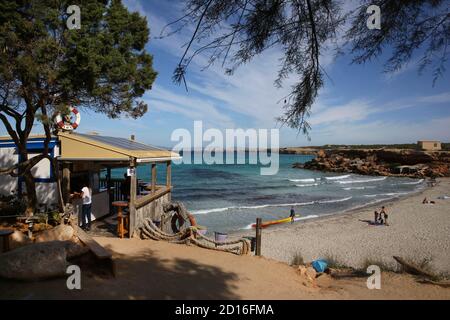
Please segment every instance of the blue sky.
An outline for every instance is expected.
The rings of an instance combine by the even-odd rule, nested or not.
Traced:
[[[96,131],[101,134],[128,137],[134,133],[139,141],[162,146],[172,146],[176,143],[170,141],[171,132],[178,128],[193,129],[193,120],[203,120],[204,126],[221,129],[232,128],[280,128],[275,119],[282,114],[282,104],[277,102],[289,92],[289,84],[296,79],[288,79],[283,88],[277,89],[273,85],[277,70],[280,53],[276,48],[266,52],[238,70],[233,76],[226,76],[220,64],[214,65],[205,71],[201,71],[207,58],[201,55],[191,64],[187,77],[189,91],[173,83],[170,77],[183,52],[182,46],[188,39],[189,33],[178,34],[162,39],[155,39],[160,33],[165,24],[179,17],[181,6],[177,1],[144,0],[124,0],[125,5],[147,17],[152,37],[147,46],[147,50],[154,55],[154,67],[159,74],[152,89],[145,94],[144,98],[150,109],[145,116],[137,120],[127,119],[110,120],[99,114],[83,111],[80,132]],[[312,109],[310,141],[293,129],[281,128],[280,135],[280,146],[291,146],[333,144],[406,143],[422,139],[434,139],[450,141],[450,74],[448,70],[433,88],[431,72],[418,76],[416,59],[396,74],[387,75],[382,72],[382,60],[363,65],[350,65],[349,57],[342,57],[334,61],[326,54],[321,61],[331,79],[325,78],[325,85]]]

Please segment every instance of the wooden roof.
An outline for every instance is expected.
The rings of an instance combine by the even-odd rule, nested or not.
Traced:
[[[150,162],[167,161],[180,158],[179,154],[171,151],[137,142],[129,139],[96,135],[91,135],[75,133],[60,132],[58,136],[61,143],[61,155],[60,160],[86,160],[109,161],[127,161],[131,158],[136,158],[138,162]]]

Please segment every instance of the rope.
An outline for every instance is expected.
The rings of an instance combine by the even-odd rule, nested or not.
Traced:
[[[218,242],[202,235],[198,231],[196,227],[190,227],[183,231],[175,234],[169,234],[162,231],[153,223],[151,219],[144,220],[144,225],[141,229],[141,237],[145,239],[150,239],[158,241],[165,241],[178,244],[192,244],[202,248],[219,251],[228,252],[240,255],[247,255],[250,251],[250,241],[244,238],[223,242]]]

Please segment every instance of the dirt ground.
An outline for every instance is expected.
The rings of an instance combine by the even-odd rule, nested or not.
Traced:
[[[98,274],[82,268],[82,290],[68,290],[66,286],[66,277],[30,283],[0,280],[0,299],[7,299],[281,299],[442,299],[450,299],[450,289],[428,284],[418,283],[414,277],[404,274],[382,273],[380,290],[369,290],[366,285],[366,278],[354,278],[342,280],[336,280],[326,276],[319,277],[315,287],[294,268],[284,263],[262,257],[248,256],[240,256],[193,247],[148,240],[106,238],[95,239],[113,253],[116,269],[116,277]]]

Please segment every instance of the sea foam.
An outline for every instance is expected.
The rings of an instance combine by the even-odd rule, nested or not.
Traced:
[[[340,181],[336,181],[337,183],[341,184],[345,184],[362,183],[368,183],[378,181],[382,181],[386,179],[388,177],[380,177],[382,178],[366,179],[356,180]]]
[[[317,181],[313,178],[308,178],[306,179],[289,179],[289,181],[294,182],[313,182]]]
[[[349,173],[348,175],[334,176],[329,177],[325,177],[326,180],[337,180],[349,178],[351,176]]]

